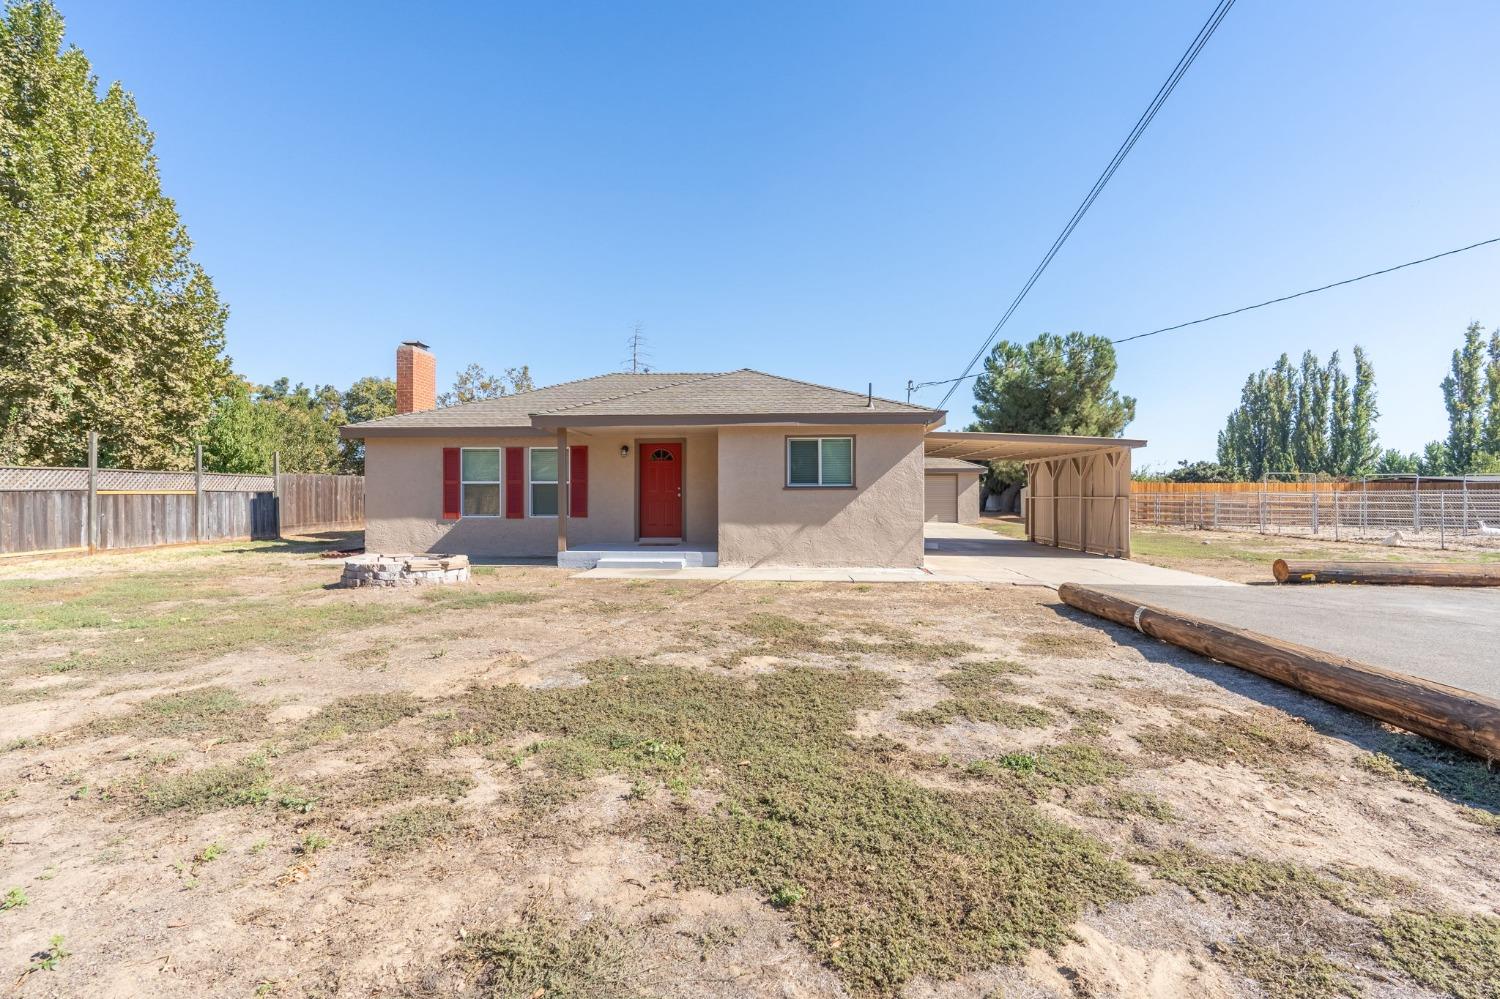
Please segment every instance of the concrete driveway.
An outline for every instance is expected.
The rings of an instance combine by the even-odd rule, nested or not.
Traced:
[[[1163,568],[1139,562],[1065,550],[1004,537],[985,528],[945,523],[926,524],[925,565],[931,575],[953,582],[1004,582],[1025,585],[1042,585],[1054,588],[1064,582],[1097,585],[1196,586],[1237,587],[1241,585],[1189,572]]]

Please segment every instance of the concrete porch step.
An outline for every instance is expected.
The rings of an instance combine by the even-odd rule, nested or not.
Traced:
[[[717,567],[718,563],[717,551],[712,550],[690,549],[678,546],[662,547],[642,547],[621,545],[617,547],[569,550],[558,554],[558,565],[563,568],[584,569],[598,568],[675,570],[689,568]]]
[[[599,558],[593,567],[600,568],[627,569],[685,569],[689,563],[681,554],[672,556],[610,556]]]

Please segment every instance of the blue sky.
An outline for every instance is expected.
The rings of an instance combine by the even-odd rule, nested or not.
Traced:
[[[229,351],[247,377],[338,383],[392,371],[395,343],[414,336],[433,344],[444,384],[463,364],[529,365],[540,384],[618,369],[631,325],[642,323],[659,370],[716,370],[746,366],[902,398],[906,381],[957,376],[1202,23],[1212,4],[679,4],[267,5],[60,0],[70,31],[104,80],[121,79],[155,130],[163,177],[230,312]],[[1072,329],[1123,337],[1500,234],[1500,91],[1494,61],[1500,6],[1492,2],[1240,2],[1007,329],[1012,340]],[[1500,246],[1345,289],[1120,348],[1119,387],[1140,400],[1131,435],[1150,439],[1146,464],[1212,456],[1215,435],[1248,373],[1287,351],[1369,348],[1379,376],[1382,440],[1409,451],[1446,432],[1438,383],[1466,323],[1500,324]],[[972,394],[955,394],[949,426],[963,426]]]

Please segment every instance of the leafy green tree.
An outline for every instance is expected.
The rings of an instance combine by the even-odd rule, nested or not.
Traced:
[[[1135,399],[1120,395],[1112,385],[1118,367],[1113,345],[1107,338],[1074,332],[1062,337],[1045,332],[1026,345],[1001,340],[985,360],[984,371],[975,383],[976,416],[972,429],[980,431],[1117,437],[1135,416]]]
[[[50,0],[11,0],[0,17],[0,463],[77,464],[84,460],[86,430],[100,429],[102,461],[117,465],[185,467],[228,371],[223,334],[226,312],[205,272],[190,257],[191,244],[173,202],[162,193],[151,133],[130,95],[116,82],[102,96],[85,54],[76,47],[63,48],[64,21]]]
[[[1355,448],[1353,438],[1353,403],[1349,378],[1341,366],[1339,353],[1336,349],[1330,356],[1325,375],[1328,381],[1330,404],[1327,461],[1324,469],[1334,474],[1349,474],[1354,464],[1353,452]]]
[[[478,363],[471,363],[456,376],[451,390],[440,395],[437,400],[438,407],[446,407],[499,397],[520,392],[532,390],[534,386],[527,366],[507,368],[499,375],[492,375]]]
[[[1202,461],[1190,463],[1183,459],[1177,466],[1161,477],[1164,481],[1192,483],[1217,483],[1235,481],[1232,472],[1216,462]]]
[[[1378,458],[1373,469],[1374,473],[1386,475],[1405,474],[1417,474],[1422,457],[1414,453],[1408,454],[1395,449],[1386,449]]]
[[[1321,365],[1312,351],[1304,351],[1297,383],[1297,403],[1293,433],[1293,453],[1298,470],[1310,472],[1329,472],[1332,464],[1329,453],[1331,373]]]
[[[1135,399],[1120,394],[1112,385],[1118,366],[1113,344],[1106,338],[1075,331],[1063,336],[1044,332],[1027,344],[1001,340],[991,351],[974,386],[976,419],[968,428],[975,432],[1063,434],[1118,437],[1135,415]],[[1014,462],[992,462],[984,484],[989,491],[1001,491],[1006,484],[1024,481],[1024,467]]]
[[[266,474],[272,470],[272,456],[278,445],[278,429],[272,410],[254,400],[252,386],[242,378],[236,377],[226,381],[225,387],[215,399],[202,436],[205,468],[211,471]]]
[[[343,393],[342,408],[349,423],[357,423],[393,415],[396,411],[396,387],[393,379],[367,376],[356,381]],[[364,441],[359,439],[346,439],[341,441],[343,471],[350,474],[364,474]]]
[[[1485,371],[1487,402],[1482,439],[1483,452],[1500,460],[1500,326],[1492,330],[1488,345],[1488,360]]]
[[[1354,475],[1366,473],[1374,467],[1379,455],[1374,429],[1376,416],[1374,370],[1362,348],[1356,346],[1353,384],[1343,370],[1336,351],[1324,366],[1312,352],[1305,352],[1300,365],[1294,365],[1284,353],[1273,367],[1250,375],[1242,389],[1239,407],[1231,412],[1218,439],[1218,463],[1238,478],[1258,479],[1268,475],[1296,472],[1319,475]]]
[[[1441,441],[1431,441],[1426,445],[1417,462],[1417,473],[1426,476],[1457,474],[1453,457],[1447,444]]]
[[[1353,350],[1355,361],[1355,374],[1349,426],[1345,434],[1347,441],[1346,458],[1332,470],[1339,474],[1354,476],[1369,474],[1380,454],[1379,444],[1375,424],[1379,416],[1374,368],[1363,348],[1356,344]]]
[[[1478,322],[1471,322],[1465,332],[1463,344],[1453,352],[1450,373],[1441,384],[1449,425],[1449,434],[1444,446],[1449,468],[1453,474],[1463,474],[1472,471],[1483,451],[1485,418],[1489,405],[1484,379],[1484,349],[1481,339],[1482,330]]]
[[[331,385],[308,387],[301,383],[290,387],[288,378],[281,378],[267,386],[262,386],[256,396],[258,404],[268,407],[274,427],[275,451],[280,451],[282,471],[332,473],[341,471],[342,450],[338,429],[349,421],[343,411],[341,393]]]

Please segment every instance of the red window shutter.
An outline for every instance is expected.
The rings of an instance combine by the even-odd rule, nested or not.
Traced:
[[[454,520],[461,518],[461,449],[457,447],[444,447],[443,452],[443,519]]]
[[[574,446],[569,449],[569,517],[586,518],[588,503],[588,446]]]
[[[523,518],[525,514],[525,456],[523,447],[507,447],[505,451],[505,517],[513,519]]]

